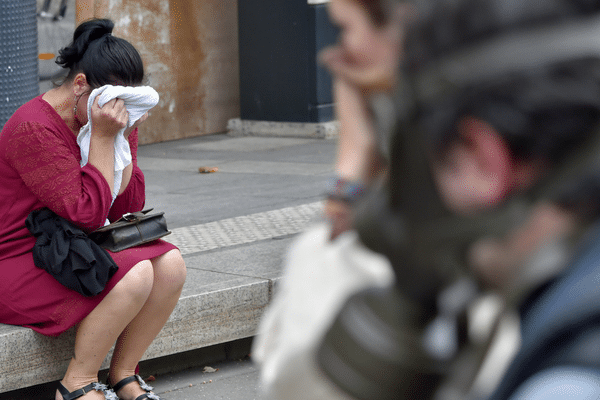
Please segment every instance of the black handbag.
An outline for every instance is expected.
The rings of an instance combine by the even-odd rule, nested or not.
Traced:
[[[171,233],[172,232],[168,230],[164,212],[149,214],[152,209],[147,209],[142,211],[124,214],[120,219],[110,224],[91,232],[89,236],[91,239],[102,247],[113,252],[118,252],[137,245],[154,241]]]

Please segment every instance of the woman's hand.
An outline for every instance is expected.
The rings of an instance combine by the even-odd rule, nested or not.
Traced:
[[[92,130],[91,134],[109,138],[114,138],[120,130],[126,127],[128,122],[129,114],[122,99],[113,99],[107,102],[101,109],[98,104],[98,98],[97,96],[91,108]]]
[[[127,128],[124,132],[124,135],[126,139],[127,139],[133,130],[138,127],[144,122],[146,121],[149,115],[147,111],[143,116],[138,119],[132,126]]]
[[[363,5],[357,0],[332,0],[329,5],[329,11],[331,20],[340,27],[340,34],[339,43],[322,51],[319,57],[320,61],[338,78],[342,79],[366,92],[389,92],[393,90],[397,81],[397,71],[401,56],[404,27],[408,19],[409,9],[407,5],[396,5],[382,26],[376,25]]]

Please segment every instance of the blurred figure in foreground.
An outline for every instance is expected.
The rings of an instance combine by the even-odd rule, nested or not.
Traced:
[[[262,368],[263,384],[274,399],[510,399],[597,398],[600,394],[600,237],[599,218],[600,96],[600,46],[596,41],[600,11],[599,1],[565,0],[552,2],[484,0],[423,0],[413,2],[414,21],[406,26],[406,15],[384,1],[332,0],[329,11],[342,30],[339,45],[322,56],[334,74],[341,131],[337,167],[339,175],[326,210],[332,222],[310,229],[291,249],[282,284],[260,327],[254,353]],[[377,139],[377,115],[382,115],[374,94],[394,91],[396,123],[389,140]],[[401,64],[399,75],[390,74],[399,59]]]

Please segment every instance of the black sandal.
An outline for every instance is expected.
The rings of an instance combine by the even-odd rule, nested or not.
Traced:
[[[135,400],[141,400],[145,399],[156,400],[162,400],[159,396],[152,392],[153,388],[144,382],[144,380],[137,374],[123,379],[112,387],[112,390],[116,393],[122,388],[129,383],[137,381],[140,387],[148,393],[144,394],[137,397]]]
[[[118,398],[114,391],[104,384],[96,382],[89,384],[82,388],[76,390],[70,393],[63,384],[59,382],[58,389],[60,393],[64,400],[71,400],[76,399],[94,390],[103,392],[104,396],[106,400],[118,400]]]

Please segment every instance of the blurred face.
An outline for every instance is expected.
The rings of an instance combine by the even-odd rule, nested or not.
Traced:
[[[387,7],[383,13],[385,19],[379,23],[375,23],[366,3],[375,3],[380,0],[332,0],[329,4],[329,12],[331,21],[339,27],[340,31],[337,44],[322,51],[320,55],[320,60],[333,74],[337,78],[345,80],[363,91],[373,91],[388,92],[393,90],[396,83],[398,66],[402,56],[403,33],[410,18],[409,9],[404,3],[391,7]]]

